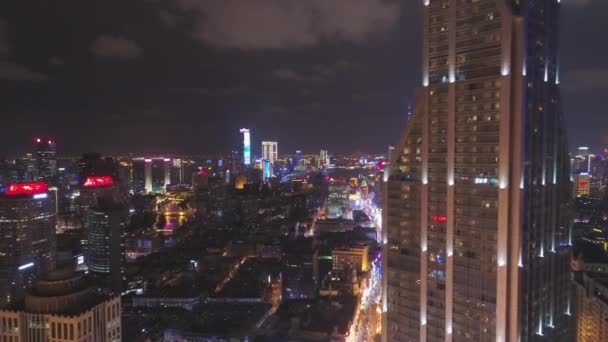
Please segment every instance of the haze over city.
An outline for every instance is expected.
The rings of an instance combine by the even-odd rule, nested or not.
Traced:
[[[55,136],[62,146],[60,154],[77,155],[84,150],[111,153],[215,153],[226,152],[233,146],[234,132],[242,126],[252,128],[256,143],[266,136],[282,141],[286,150],[316,151],[322,145],[342,153],[357,151],[380,152],[390,143],[397,143],[405,124],[408,104],[414,105],[415,90],[421,85],[420,58],[422,1],[383,1],[379,0],[214,2],[210,1],[109,1],[91,4],[65,0],[60,3],[7,1],[0,4],[0,90],[2,101],[1,126],[12,127],[0,136],[0,154],[26,153],[29,142],[37,135]],[[602,128],[607,126],[608,118],[603,111],[603,95],[608,87],[606,46],[597,43],[608,28],[603,16],[608,9],[606,1],[563,0],[559,42],[564,104],[572,146],[588,145],[597,150],[608,144],[608,137]]]

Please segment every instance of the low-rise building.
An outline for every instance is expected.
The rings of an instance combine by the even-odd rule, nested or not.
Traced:
[[[356,245],[358,246],[353,246],[337,248],[332,251],[332,261],[334,270],[341,270],[350,269],[362,272],[365,272],[369,270],[369,248],[365,245]]]

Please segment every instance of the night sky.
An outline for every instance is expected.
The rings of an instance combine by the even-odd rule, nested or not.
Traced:
[[[398,140],[404,128],[408,104],[420,82],[421,0],[153,0],[41,1],[0,1],[0,155],[12,156],[29,150],[34,135],[56,136],[59,154],[78,154],[85,151],[144,154],[181,153],[216,153],[228,151],[239,143],[238,128],[251,128],[255,154],[260,140],[278,140],[280,154],[299,149],[313,153],[325,147],[334,152],[379,152]],[[605,113],[608,85],[608,47],[606,43],[608,0],[562,0],[561,80],[571,147],[582,144],[598,149],[608,145],[608,117]]]

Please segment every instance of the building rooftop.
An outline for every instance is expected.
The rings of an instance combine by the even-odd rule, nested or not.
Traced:
[[[205,336],[241,336],[253,332],[265,317],[271,309],[271,305],[267,303],[206,303],[201,305],[191,317],[177,321],[170,325],[169,329],[178,331],[182,334]]]
[[[84,312],[104,301],[110,298],[110,296],[102,295],[91,284],[89,280],[83,272],[76,272],[69,268],[53,271],[41,277],[22,301],[17,303],[9,309],[34,313],[40,313],[60,315],[76,315]]]
[[[333,299],[299,300],[292,300],[284,302],[280,307],[276,314],[280,319],[280,325],[289,329],[301,330],[331,334],[336,330],[343,335],[347,333],[357,308],[357,297],[350,295],[344,295]]]

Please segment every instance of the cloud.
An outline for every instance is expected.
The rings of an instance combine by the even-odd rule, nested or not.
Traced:
[[[17,81],[43,81],[47,79],[46,75],[33,71],[22,65],[11,62],[0,61],[0,79],[4,80]]]
[[[593,1],[591,0],[564,0],[565,5],[566,4],[579,5],[588,5]]]
[[[54,56],[49,59],[49,64],[56,67],[60,67],[65,65],[65,61],[62,59],[56,56]]]
[[[178,22],[178,16],[166,10],[160,10],[158,14],[160,19],[167,27],[171,28],[175,28]]]
[[[599,89],[608,89],[608,68],[603,68],[591,68],[572,71],[564,73],[561,84],[564,89],[572,92]]]
[[[220,0],[175,0],[179,8],[191,15],[195,20],[194,36],[203,43],[211,46],[223,48],[235,48],[248,50],[265,49],[281,49],[313,46],[323,41],[344,41],[363,44],[376,34],[388,31],[398,22],[400,14],[400,2],[393,0]]]
[[[2,20],[0,20],[0,56],[7,55],[9,51],[9,46],[8,37],[6,31],[6,23]]]
[[[279,68],[272,71],[272,77],[279,80],[300,81],[315,82],[324,80],[323,78],[317,75],[311,74],[305,74],[301,73],[289,68]]]
[[[316,65],[309,68],[309,70],[303,71],[297,71],[292,68],[285,67],[274,69],[271,74],[273,78],[281,80],[316,82],[329,80],[339,75],[351,70],[355,67],[355,64],[346,60],[342,60],[331,64]]]
[[[137,58],[141,54],[142,50],[135,41],[119,36],[105,35],[101,35],[94,41],[92,43],[90,47],[91,52],[98,56],[114,58],[131,59]]]

